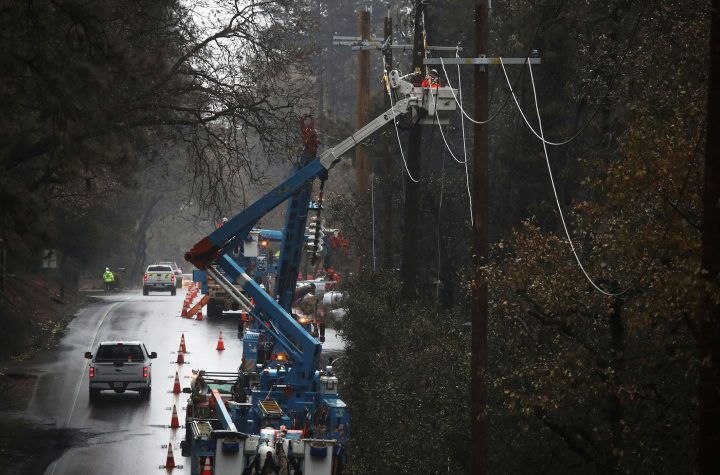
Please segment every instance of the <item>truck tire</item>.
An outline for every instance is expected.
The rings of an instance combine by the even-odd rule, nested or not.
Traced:
[[[145,287],[143,287],[143,294],[144,296],[148,296],[149,294],[149,292],[147,288]]]
[[[90,401],[94,401],[97,400],[100,394],[100,390],[98,389],[89,388],[89,399]]]
[[[207,318],[210,319],[220,318],[222,315],[223,308],[222,304],[218,304],[217,302],[210,301],[207,306]]]
[[[190,455],[190,451],[188,445],[184,439],[180,443],[181,455],[184,457],[189,457]]]
[[[176,288],[172,288],[171,292],[171,296],[175,296],[176,294]]]
[[[148,389],[140,389],[139,391],[141,398],[145,400],[150,400],[151,388],[146,388]]]

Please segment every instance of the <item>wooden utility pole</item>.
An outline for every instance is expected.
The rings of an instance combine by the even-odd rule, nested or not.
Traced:
[[[417,225],[419,210],[420,186],[411,179],[406,173],[404,178],[405,182],[404,226],[401,270],[402,288],[402,294],[407,298],[412,298],[416,296],[417,278],[417,247],[418,229]],[[413,57],[413,73],[422,74],[425,67],[423,63],[425,55],[425,43],[423,35],[423,18],[427,18],[427,2],[423,0],[417,0],[415,9],[414,24]],[[416,126],[410,131],[407,158],[407,165],[410,175],[416,179],[420,178],[421,170],[420,166],[422,139],[422,127]]]
[[[488,285],[483,270],[488,262],[488,201],[489,197],[488,162],[488,144],[489,136],[487,124],[474,124],[473,213],[472,244],[473,279],[471,305],[472,316],[471,355],[471,428],[470,473],[477,475],[486,475],[488,463],[487,399],[488,339],[487,333],[488,307]],[[478,121],[486,121],[488,117],[488,83],[487,66],[476,65],[474,75],[474,97],[475,115]],[[487,53],[488,26],[488,3],[481,0],[475,7],[475,53],[477,58]]]
[[[357,94],[357,115],[356,130],[359,130],[367,124],[369,116],[369,50],[360,50],[358,58]],[[355,171],[356,175],[355,186],[355,193],[361,208],[363,216],[368,216],[367,212],[369,208],[368,204],[369,186],[369,171],[368,150],[365,145],[359,144],[355,149]],[[368,255],[371,254],[371,242],[358,236],[358,242],[353,254],[352,265],[353,274],[358,275],[367,262]],[[361,41],[368,41],[370,37],[370,13],[366,10],[359,10],[358,15],[358,33]]]
[[[704,177],[702,249],[703,293],[699,315],[700,361],[699,387],[698,393],[699,411],[699,475],[720,474],[720,308],[713,301],[720,289],[720,136],[720,49],[720,0],[712,0],[711,9],[711,30],[710,39],[706,151]]]
[[[381,224],[380,228],[381,248],[381,267],[385,270],[389,270],[393,268],[392,212],[392,188],[391,184],[392,164],[392,143],[394,138],[391,134],[391,132],[388,128],[383,135],[385,136],[381,169]],[[392,44],[392,19],[389,14],[384,19],[384,39],[388,44]],[[392,68],[393,56],[391,48],[387,48],[385,52],[385,58],[384,62],[387,68]],[[391,107],[390,99],[385,88],[388,85],[383,84],[383,92],[385,111]]]

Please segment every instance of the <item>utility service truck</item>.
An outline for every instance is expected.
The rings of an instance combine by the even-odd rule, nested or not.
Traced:
[[[185,255],[186,260],[213,279],[252,320],[244,329],[243,356],[237,371],[228,373],[213,372],[209,369],[195,369],[191,387],[182,390],[191,395],[187,405],[185,438],[181,443],[183,455],[190,457],[191,474],[196,475],[209,463],[213,474],[234,474],[251,475],[277,473],[293,475],[340,475],[346,462],[346,447],[350,431],[350,415],[338,392],[339,382],[330,362],[321,365],[322,343],[293,317],[291,310],[305,238],[305,228],[309,213],[316,213],[315,222],[320,222],[323,187],[330,169],[339,162],[342,155],[367,139],[387,124],[401,118],[412,126],[424,123],[422,119],[432,116],[432,122],[447,122],[447,113],[454,111],[455,103],[450,88],[434,84],[429,87],[420,87],[422,77],[402,77],[398,71],[391,71],[387,80],[393,106],[350,137],[317,157],[318,141],[311,118],[307,117],[300,123],[306,145],[298,163],[298,170],[274,189],[197,243]],[[287,200],[288,202],[275,283],[272,293],[265,290],[233,256],[233,250],[242,244],[262,217]],[[319,205],[308,206],[315,178],[320,180]],[[317,233],[312,244],[318,249]]]

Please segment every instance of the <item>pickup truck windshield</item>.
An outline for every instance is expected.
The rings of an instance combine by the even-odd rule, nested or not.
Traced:
[[[171,267],[169,266],[149,266],[147,270],[147,272],[173,272]]]
[[[116,362],[120,361],[124,362],[139,361],[144,361],[144,356],[141,347],[138,345],[104,345],[99,347],[95,362]]]

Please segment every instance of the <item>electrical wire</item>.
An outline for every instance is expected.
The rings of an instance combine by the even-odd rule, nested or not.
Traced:
[[[402,144],[400,140],[399,131],[397,124],[397,122],[395,118],[392,119],[395,128],[397,140],[398,140],[398,144],[403,163],[408,176],[412,182],[417,183],[421,180],[415,179],[412,175],[408,167],[406,159],[403,151]],[[394,104],[391,91],[388,91],[389,99],[391,104],[391,108],[394,115]]]
[[[507,95],[505,100],[503,104],[491,117],[484,121],[479,121],[470,117],[462,106],[462,103],[458,99],[455,93],[446,70],[444,62],[442,57],[439,57],[441,64],[446,80],[446,82],[457,105],[463,116],[465,117],[473,123],[481,125],[486,124],[490,122],[496,118],[502,111],[506,105],[510,97],[510,94]],[[461,80],[460,75],[459,64],[458,66],[458,86],[461,87]]]
[[[585,268],[578,254],[568,228],[559,198],[554,179],[547,149],[548,144],[544,139],[544,135],[541,116],[539,109],[534,78],[531,65],[528,61],[528,63],[533,93],[538,121],[538,128],[540,133],[539,138],[541,139],[545,158],[550,180],[558,211],[564,231],[572,252],[579,267],[585,277],[592,286],[598,291],[604,295],[611,297],[615,297],[621,295],[630,290],[631,286],[620,292],[610,292],[600,287],[589,274]]]
[[[451,156],[457,163],[462,164],[467,164],[467,157],[465,157],[465,161],[458,159],[455,155],[450,147],[443,130],[441,125],[439,121],[437,121],[437,124],[444,142],[447,150],[449,151]],[[436,108],[436,94],[431,91],[431,96],[433,99],[433,107]]]
[[[598,106],[590,117],[579,131],[567,139],[562,141],[556,142],[548,141],[541,137],[528,121],[519,104],[514,92],[505,68],[502,58],[499,58],[504,74],[514,100],[521,115],[532,133],[545,144],[555,146],[560,146],[571,142],[581,135],[594,120],[597,115],[604,105],[609,96],[621,69],[624,64],[645,13],[645,9],[648,0],[644,1],[623,54],[611,77],[606,90]]]
[[[562,223],[569,243],[576,260],[585,276],[595,289],[606,296],[615,297],[625,294],[642,283],[644,279],[648,276],[651,269],[658,256],[669,231],[672,225],[673,218],[678,212],[678,206],[686,190],[691,172],[695,167],[696,162],[705,125],[704,123],[698,132],[698,136],[695,143],[692,159],[688,167],[677,199],[672,206],[672,210],[663,231],[661,237],[650,258],[632,282],[622,290],[618,292],[610,292],[600,288],[595,283],[590,277],[583,266],[575,249],[566,224],[559,201],[550,165],[546,144],[543,141],[543,148],[552,186]],[[533,73],[531,65],[528,63],[538,119],[540,133],[543,135],[541,116],[539,110]]]
[[[466,147],[466,139],[464,129],[464,122],[461,126],[463,129],[463,147],[465,159],[464,161],[457,159],[450,146],[445,136],[441,125],[439,121],[437,121],[438,126],[447,151],[449,151],[451,156],[456,162],[465,166],[466,187],[469,201],[470,217],[471,225],[474,225],[474,220],[472,206],[472,196],[470,188],[469,178],[468,163]],[[437,91],[430,90],[430,94],[433,99],[433,108],[436,109],[436,101],[435,96],[437,95]]]
[[[464,159],[464,163],[466,180],[466,185],[468,194],[470,217],[471,226],[474,226],[474,221],[472,201],[472,195],[470,189],[468,166],[468,162],[466,140],[464,124],[464,117],[465,116],[461,115],[461,124],[463,144]],[[462,90],[461,81],[459,81],[458,95],[460,96],[460,104],[462,109]],[[460,73],[458,64],[458,74]]]

